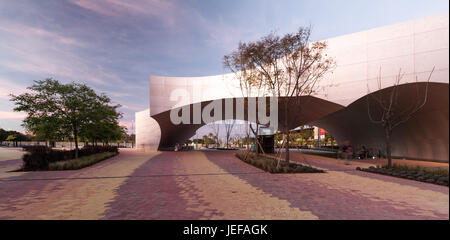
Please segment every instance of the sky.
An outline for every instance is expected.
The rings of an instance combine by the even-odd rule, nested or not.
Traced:
[[[222,65],[223,56],[234,50],[240,42],[254,41],[271,32],[282,34],[294,32],[301,26],[312,26],[312,41],[320,40],[419,18],[448,12],[449,0],[242,0],[46,0],[0,0],[0,128],[25,132],[21,124],[25,113],[13,112],[14,104],[9,101],[9,93],[18,94],[26,92],[26,87],[32,85],[33,81],[51,77],[64,83],[77,82],[86,84],[98,92],[103,92],[115,102],[123,106],[119,109],[124,115],[120,122],[131,131],[135,112],[149,108],[149,75],[172,76],[203,76],[229,73]]]

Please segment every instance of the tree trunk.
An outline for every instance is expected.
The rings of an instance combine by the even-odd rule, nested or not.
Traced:
[[[78,131],[76,126],[73,126],[73,131],[75,146],[75,159],[79,158],[78,157]]]
[[[288,110],[287,112],[288,106],[288,101],[285,101],[285,116],[284,123],[286,131],[285,133],[286,137],[286,145],[285,150],[286,148],[285,155],[285,160],[288,164],[290,160],[290,155],[289,151],[290,143],[289,129],[288,118]]]
[[[289,150],[290,141],[289,130],[287,130],[286,134],[285,132],[286,138],[285,153],[285,161],[288,162],[290,161],[290,157]]]
[[[386,127],[385,131],[386,137],[386,153],[388,161],[388,168],[390,168],[392,167],[392,163],[391,148],[391,132]]]

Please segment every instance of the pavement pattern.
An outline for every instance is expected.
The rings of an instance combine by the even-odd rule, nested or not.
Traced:
[[[21,159],[0,159],[0,219],[303,219],[307,220],[322,219],[449,219],[449,187],[436,185],[364,172],[354,170],[357,166],[367,167],[371,163],[351,160],[350,165],[344,165],[343,161],[317,156],[293,153],[292,160],[309,164],[327,170],[327,173],[289,174],[270,174],[245,163],[234,157],[234,153],[225,151],[157,152],[141,152],[134,150],[121,149],[121,153],[117,156],[83,169],[70,171],[34,172],[8,172],[21,166]]]

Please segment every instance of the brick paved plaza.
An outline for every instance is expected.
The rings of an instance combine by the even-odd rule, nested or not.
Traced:
[[[50,172],[8,172],[21,166],[20,151],[0,149],[0,219],[449,219],[449,187],[442,186],[362,172],[354,170],[356,166],[369,166],[367,162],[355,161],[345,166],[341,161],[322,157],[293,153],[292,158],[297,161],[306,161],[314,166],[329,170],[323,174],[272,174],[266,173],[237,159],[231,152],[208,151],[176,152],[153,152],[147,153],[123,149],[118,156],[81,170]]]

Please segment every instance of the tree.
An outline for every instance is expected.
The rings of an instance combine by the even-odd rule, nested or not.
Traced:
[[[14,143],[15,148],[17,145],[17,139],[16,141],[17,137],[14,135],[9,135],[6,139],[6,141],[13,141]]]
[[[135,140],[135,135],[134,133],[130,134],[124,133],[124,135],[122,137],[122,141],[127,143],[131,143],[131,147],[134,148]]]
[[[22,126],[23,126],[30,132],[34,133],[36,138],[41,140],[45,140],[47,146],[50,140],[52,146],[54,146],[54,141],[59,138],[63,137],[67,131],[59,127],[61,124],[60,120],[54,116],[43,115],[39,118],[33,117],[24,119]]]
[[[238,81],[242,96],[243,97],[248,100],[249,97],[258,97],[263,96],[266,90],[264,87],[262,75],[255,69],[254,65],[251,64],[250,58],[248,44],[240,42],[237,49],[228,55],[224,55],[223,62],[224,67],[230,70]],[[246,123],[247,153],[245,159],[251,150],[249,146],[251,133],[255,136],[256,142],[256,148],[262,144],[259,141],[258,135],[259,129],[259,123],[257,118],[255,124],[257,130],[253,129],[253,124],[249,118]],[[258,153],[260,151],[255,151]]]
[[[209,135],[204,135],[202,138],[202,143],[205,144],[208,148],[208,145],[213,144],[217,143],[216,142],[214,139],[214,135],[211,133],[207,134]]]
[[[197,139],[193,139],[194,144],[204,144],[203,139],[201,139],[195,138]]]
[[[398,74],[392,87],[387,89],[384,91],[378,91],[374,93],[370,93],[369,85],[367,83],[368,93],[366,98],[367,100],[367,110],[370,121],[375,124],[379,124],[383,127],[385,136],[386,153],[388,161],[388,168],[392,168],[391,143],[391,139],[394,128],[407,121],[419,110],[426,104],[428,96],[428,87],[430,80],[435,68],[433,68],[429,75],[424,92],[424,96],[420,98],[419,94],[420,90],[417,75],[416,78],[416,95],[414,99],[409,99],[408,102],[412,104],[407,107],[401,106],[398,102],[400,81],[404,75],[400,69]],[[378,89],[382,90],[381,72],[381,68],[377,79]],[[373,115],[372,110],[376,106],[378,118],[376,119]]]
[[[291,34],[287,34],[282,37],[276,35],[272,33],[255,42],[245,43],[240,43],[237,50],[227,57],[225,57],[225,67],[233,66],[236,73],[238,69],[245,72],[239,75],[245,80],[250,77],[252,81],[252,86],[261,86],[265,94],[274,97],[286,97],[284,103],[285,114],[284,121],[280,124],[284,133],[286,152],[285,157],[285,161],[289,162],[289,139],[290,121],[288,107],[296,100],[301,112],[301,96],[308,96],[319,93],[320,88],[319,83],[323,76],[334,68],[334,60],[323,53],[327,47],[327,42],[318,42],[310,43],[310,37],[311,31],[309,27],[300,27],[296,33]]]
[[[232,131],[234,127],[235,123],[235,120],[231,119],[229,119],[224,121],[225,128],[226,142],[226,148],[229,148],[229,142],[231,137]]]
[[[102,142],[106,142],[107,144],[111,141],[115,141],[122,140],[126,135],[126,128],[119,125],[118,119],[123,115],[115,110],[117,106],[110,106],[107,104],[99,104],[96,111],[89,116],[90,124],[86,124],[80,131],[79,135],[89,141],[95,143]]]
[[[33,92],[19,95],[11,95],[11,101],[15,102],[14,111],[22,111],[28,113],[23,125],[31,132],[37,135],[42,135],[46,138],[54,138],[60,136],[71,138],[75,141],[75,158],[78,158],[78,142],[80,137],[93,136],[88,133],[103,134],[102,140],[113,139],[117,139],[121,128],[118,125],[118,120],[122,115],[115,110],[121,105],[111,105],[111,101],[106,95],[102,94],[98,95],[94,90],[84,84],[73,83],[67,84],[62,84],[52,78],[46,78],[48,79],[35,81],[31,87],[27,87]]]
[[[25,141],[29,140],[29,136],[23,134],[19,132],[10,130],[10,131],[5,130],[1,128],[0,129],[0,142],[4,141]],[[8,139],[9,137],[9,140]]]
[[[210,123],[209,126],[212,131],[213,136],[210,137],[217,139],[216,140],[216,148],[220,147],[219,146],[219,140],[218,142],[220,131],[221,123],[220,123],[216,121],[217,122]]]

